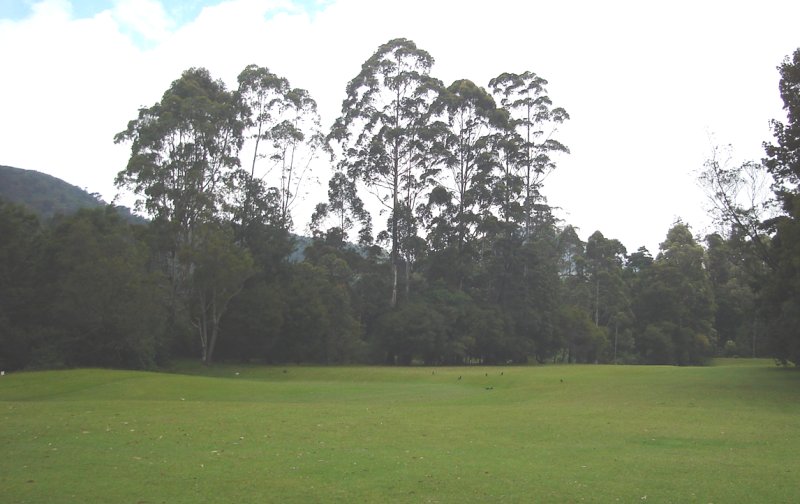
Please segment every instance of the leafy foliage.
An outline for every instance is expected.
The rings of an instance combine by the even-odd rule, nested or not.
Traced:
[[[98,366],[151,367],[174,355],[197,356],[207,365],[217,357],[242,361],[451,365],[545,362],[583,363],[620,362],[689,365],[702,364],[715,355],[771,355],[788,364],[800,361],[799,188],[800,49],[779,68],[788,123],[773,122],[776,143],[767,145],[765,162],[731,167],[714,157],[701,175],[723,229],[702,241],[680,220],[669,230],[655,258],[643,247],[630,254],[619,241],[596,231],[584,242],[575,228],[557,219],[543,194],[543,181],[569,149],[557,139],[557,129],[570,116],[549,99],[546,80],[532,72],[502,73],[484,88],[465,77],[445,86],[432,75],[433,57],[408,39],[394,39],[380,46],[346,87],[341,115],[323,138],[313,97],[264,67],[249,65],[239,74],[238,89],[231,91],[202,68],[190,68],[171,84],[158,103],[143,109],[114,140],[131,144],[131,157],[116,184],[133,191],[152,222],[132,227],[107,207],[41,221],[20,206],[0,201],[0,366],[11,369],[35,366]],[[331,154],[334,172],[312,218],[310,238],[292,235],[292,206],[311,181],[311,163],[323,149]],[[782,214],[770,219],[759,198],[741,198],[769,173]],[[362,193],[371,192],[384,207],[377,237]],[[241,153],[253,157],[242,168]]]
[[[797,259],[800,255],[800,178],[800,49],[798,49],[778,67],[781,76],[780,93],[787,116],[786,124],[776,120],[772,122],[775,144],[765,144],[767,169],[774,179],[774,189],[778,200],[781,204],[784,214],[768,222],[768,226],[773,230],[771,263],[774,267],[765,293],[766,303],[766,319],[771,321],[769,328],[771,352],[784,363],[790,362],[800,366],[800,284],[800,273],[798,269]]]
[[[329,136],[330,140],[339,143],[342,154],[340,168],[353,180],[361,180],[378,198],[390,215],[386,233],[390,246],[390,263],[392,270],[391,306],[395,306],[397,302],[398,271],[401,249],[415,233],[416,226],[412,216],[416,200],[432,173],[427,156],[427,141],[430,136],[431,105],[438,95],[440,83],[428,75],[434,60],[429,54],[408,39],[393,39],[380,47],[363,65],[359,74],[348,83],[346,90],[347,96],[342,105],[342,115],[336,120]]]
[[[35,219],[3,204],[0,220],[9,239],[3,263],[15,269],[4,274],[4,306],[14,311],[0,313],[0,323],[6,322],[8,331],[2,331],[3,347],[10,349],[2,364],[12,369],[27,366],[109,366],[135,368],[151,367],[166,357],[169,346],[168,335],[164,333],[166,316],[164,305],[166,286],[163,277],[149,269],[149,254],[145,244],[137,239],[137,231],[125,223],[112,208],[81,210],[73,216],[58,218],[50,230],[40,231]]]
[[[705,265],[705,251],[694,239],[687,225],[678,222],[668,233],[667,238],[660,246],[661,250],[651,267],[644,270],[643,281],[640,285],[636,305],[636,316],[640,331],[637,346],[647,362],[654,363],[701,364],[713,355],[716,343],[716,335],[713,329],[714,301],[710,280]]]

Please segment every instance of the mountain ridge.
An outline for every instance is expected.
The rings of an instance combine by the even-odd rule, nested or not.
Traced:
[[[43,219],[48,220],[59,214],[70,215],[82,208],[97,208],[109,205],[97,195],[88,192],[57,177],[33,170],[18,168],[4,165],[0,165],[0,199],[23,206]],[[130,223],[140,224],[146,222],[144,218],[134,214],[127,207],[114,205],[121,216]]]

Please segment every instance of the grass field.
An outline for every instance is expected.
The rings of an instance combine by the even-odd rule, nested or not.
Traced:
[[[0,503],[115,503],[512,502],[672,502],[677,503],[800,502],[800,372],[775,368],[770,361],[726,360],[709,367],[569,366],[484,368],[278,367],[216,366],[208,370],[188,363],[169,373],[85,370],[16,373],[0,378]]]

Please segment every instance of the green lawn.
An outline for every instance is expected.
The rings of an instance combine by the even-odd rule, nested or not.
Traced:
[[[186,363],[171,373],[86,370],[15,373],[0,378],[0,503],[148,503],[467,502],[605,502],[792,503],[800,500],[800,372],[775,368],[770,361],[726,360],[709,367],[580,366],[433,368],[343,367],[260,367],[221,365],[208,369]]]

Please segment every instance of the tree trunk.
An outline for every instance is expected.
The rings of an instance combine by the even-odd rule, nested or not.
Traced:
[[[596,285],[595,310],[595,324],[597,328],[599,325],[599,288],[600,286],[599,277],[596,281]]]
[[[410,298],[410,279],[411,263],[410,259],[406,258],[405,263],[405,297],[406,303]]]
[[[197,325],[200,335],[201,343],[201,362],[205,365],[209,365],[209,358],[208,331],[208,327],[207,322],[204,311],[202,311],[198,320]]]
[[[216,293],[212,291],[211,308],[211,334],[206,355],[205,365],[211,365],[213,357],[213,354],[218,337],[219,329],[219,321],[220,317],[218,314],[216,299]]]
[[[396,307],[397,301],[397,284],[398,276],[397,265],[396,261],[392,261],[392,289],[391,302],[390,304],[391,308]]]
[[[394,139],[392,164],[393,162],[392,198],[393,198],[391,231],[392,247],[391,255],[392,271],[392,283],[391,308],[395,308],[397,304],[397,282],[398,278],[397,265],[399,253],[398,218],[399,192],[399,178],[400,160],[399,139]],[[396,91],[395,114],[395,125],[399,125],[400,121],[400,88],[398,87]]]

